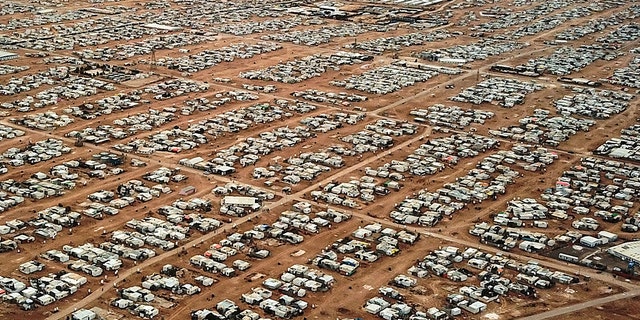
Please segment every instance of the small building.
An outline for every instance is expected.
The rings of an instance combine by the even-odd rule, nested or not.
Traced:
[[[215,174],[223,175],[223,176],[232,174],[233,173],[236,171],[234,167],[230,166],[223,165],[220,165],[213,167],[209,170]]]
[[[584,236],[580,238],[580,244],[591,248],[598,246],[602,244],[602,240],[591,236]]]
[[[252,207],[256,205],[257,203],[257,199],[253,197],[237,196],[225,196],[222,200],[222,205],[232,205],[242,207]]]
[[[631,241],[609,248],[607,252],[612,255],[625,261],[632,262],[637,263],[635,264],[640,264],[640,241]]]
[[[196,158],[188,159],[184,159],[180,160],[180,164],[184,165],[188,167],[193,167],[197,164],[206,161],[201,157],[194,157]]]
[[[71,319],[76,320],[93,320],[97,317],[96,313],[90,310],[85,309],[81,309],[76,311],[71,315]]]
[[[563,253],[559,253],[558,257],[560,260],[569,261],[567,262],[577,263],[579,260],[580,259],[576,256]]]
[[[368,304],[364,307],[366,312],[373,314],[378,314],[383,308],[383,307],[379,305],[374,303],[369,303],[371,304]]]
[[[466,59],[458,58],[441,58],[437,60],[442,63],[451,64],[461,65],[467,63],[467,61]]]
[[[38,10],[34,13],[41,15],[53,13],[57,12],[53,9],[41,9],[39,10]]]
[[[0,61],[5,61],[15,59],[16,59],[20,56],[18,54],[1,50],[0,51]]]
[[[162,24],[154,23],[149,23],[142,26],[145,26],[143,27],[154,29],[166,31],[177,31],[183,28],[180,27],[172,26]]]
[[[614,242],[618,239],[618,235],[607,231],[601,231],[597,234],[599,239],[606,239],[608,243]]]
[[[180,190],[179,194],[182,196],[187,196],[195,193],[196,192],[196,188],[193,186],[187,186]]]

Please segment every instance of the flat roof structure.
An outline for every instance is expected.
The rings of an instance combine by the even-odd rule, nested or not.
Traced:
[[[176,31],[182,29],[181,27],[178,27],[166,25],[155,23],[149,23],[142,26],[144,26],[144,27],[162,30],[171,31]]]
[[[4,61],[13,59],[17,59],[19,57],[18,54],[1,50],[0,51],[0,61]]]
[[[222,201],[223,206],[224,205],[230,205],[247,206],[251,206],[257,203],[257,199],[253,197],[235,196],[225,196]]]
[[[614,158],[627,158],[633,155],[634,151],[635,150],[631,150],[624,148],[616,148],[612,150],[609,155],[610,156]]]
[[[608,253],[612,254],[613,256],[617,257],[626,261],[633,261],[637,264],[640,264],[640,241],[631,241],[633,242],[628,242],[612,247],[608,249]]]

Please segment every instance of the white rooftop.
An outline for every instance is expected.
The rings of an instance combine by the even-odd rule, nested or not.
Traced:
[[[4,58],[13,57],[17,57],[17,54],[15,53],[5,51],[1,50],[0,51],[0,59]]]
[[[176,31],[181,29],[181,27],[178,27],[166,25],[155,23],[147,23],[149,24],[145,24],[144,27],[156,29],[171,31]]]
[[[627,260],[631,260],[637,262],[635,263],[640,263],[640,241],[631,241],[633,242],[628,242],[609,248],[608,252],[618,257],[623,258]]]

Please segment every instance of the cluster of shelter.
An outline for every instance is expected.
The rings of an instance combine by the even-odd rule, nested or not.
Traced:
[[[30,114],[17,118],[11,118],[12,122],[25,127],[40,130],[46,131],[50,131],[59,128],[64,127],[74,122],[74,119],[64,114],[60,115],[53,111],[49,111],[42,113]]]
[[[640,155],[638,146],[640,145],[640,124],[635,124],[621,130],[621,134],[619,138],[611,138],[603,143],[603,144],[594,150],[594,154],[601,155],[607,155],[613,158],[627,160],[632,160],[636,161],[640,160]]]
[[[94,155],[93,160],[85,160],[81,159],[64,162],[63,164],[52,166],[48,174],[44,172],[40,171],[24,179],[9,179],[1,181],[0,185],[2,189],[16,195],[18,197],[25,197],[30,198],[34,201],[55,196],[60,196],[66,193],[66,190],[73,190],[79,185],[86,185],[87,179],[96,178],[102,179],[110,175],[117,175],[123,173],[123,169],[115,167],[120,164],[122,160],[120,156],[115,155],[106,152]],[[49,233],[51,238],[55,237],[55,233]],[[56,227],[57,231],[63,230],[61,227]]]
[[[607,17],[594,19],[590,20],[584,24],[565,29],[554,36],[558,40],[565,41],[576,40],[597,32],[600,32],[609,27],[618,25],[627,20],[632,20],[638,18],[640,15],[640,6],[636,5],[633,5],[623,10],[616,12]]]
[[[392,160],[376,168],[366,167],[364,171],[365,175],[358,180],[353,180],[347,183],[335,184],[328,184],[324,189],[327,194],[317,191],[312,191],[311,196],[326,200],[332,203],[347,205],[354,201],[349,199],[343,199],[342,203],[337,203],[341,198],[335,196],[343,194],[351,198],[359,198],[367,203],[375,200],[375,195],[384,196],[392,190],[398,190],[403,186],[397,182],[403,179],[406,173],[417,176],[433,175],[444,170],[447,166],[451,167],[458,163],[461,158],[472,157],[498,146],[497,140],[477,135],[466,135],[462,134],[431,140],[421,145],[402,161]],[[384,180],[388,178],[396,181]]]
[[[0,94],[5,95],[16,95],[20,93],[36,89],[43,85],[53,85],[33,95],[27,95],[21,99],[9,102],[3,102],[0,106],[6,109],[15,109],[20,112],[28,112],[33,110],[33,108],[41,108],[58,104],[62,100],[72,100],[97,94],[106,91],[111,91],[115,90],[115,86],[111,83],[96,79],[72,75],[72,69],[62,66],[61,67],[51,68],[47,71],[18,78],[11,79],[7,85],[0,87]]]
[[[190,226],[207,222],[203,219],[191,221],[191,225],[182,226],[176,222],[164,221],[160,219],[149,217],[139,221],[134,219],[128,222],[126,226],[135,230],[134,232],[116,230],[112,234],[110,240],[102,243],[97,247],[90,243],[86,243],[76,247],[65,245],[61,250],[49,250],[41,255],[44,259],[67,264],[71,270],[84,272],[94,277],[102,276],[106,270],[117,272],[123,265],[121,258],[126,258],[138,261],[150,258],[156,255],[154,250],[142,247],[146,244],[168,250],[174,247],[174,243],[163,239],[184,239]],[[144,297],[151,292],[124,289],[119,291],[120,299],[128,299],[135,302],[140,301],[135,297]],[[41,212],[40,215],[58,217],[69,208],[55,207]],[[21,266],[21,272],[26,273],[31,273],[42,269],[43,265],[31,262]],[[143,281],[142,288],[156,290],[161,287],[159,279],[154,278]],[[199,292],[196,286],[178,285],[179,293],[193,294]],[[199,211],[206,207],[206,201],[193,199],[188,202]],[[122,306],[127,301],[120,301],[113,306]],[[189,217],[200,218],[198,214],[193,214]],[[173,290],[175,286],[171,285],[165,289]],[[73,216],[68,211],[68,216]],[[79,260],[71,260],[72,257]],[[217,227],[222,223],[218,222]],[[144,301],[151,301],[143,298]]]
[[[415,224],[427,226],[434,226],[444,218],[462,210],[470,204],[480,203],[488,199],[496,199],[500,194],[505,194],[507,186],[514,183],[522,174],[510,166],[516,165],[522,166],[524,170],[535,171],[542,171],[557,158],[557,154],[550,152],[543,148],[536,149],[522,145],[517,145],[508,151],[499,151],[480,160],[474,169],[469,170],[468,174],[456,178],[455,182],[445,184],[434,192],[424,188],[416,194],[407,198],[397,205],[389,215],[395,222],[403,224]],[[523,164],[516,163],[523,160]]]
[[[103,115],[107,115],[115,112],[122,111],[144,104],[150,103],[150,101],[142,98],[144,92],[141,90],[134,90],[127,92],[123,92],[88,103],[83,103],[76,106],[71,106],[63,109],[64,113],[86,120],[94,119]]]
[[[247,185],[238,184],[231,182],[223,186],[217,186],[212,191],[213,194],[225,196],[221,202],[220,212],[230,216],[243,216],[253,211],[256,211],[262,207],[262,202],[264,201],[273,200],[275,197],[275,193]],[[239,194],[242,196],[228,196],[233,193]]]
[[[60,23],[66,21],[91,18],[97,15],[85,11],[77,10],[70,10],[60,13],[55,13],[39,15],[35,15],[31,18],[11,19],[6,23],[0,24],[0,30],[7,31],[44,25],[52,23]]]
[[[23,4],[14,2],[8,2],[1,8],[0,9],[0,16],[16,14],[17,13],[24,13],[34,11],[36,10],[36,7],[32,5]]]
[[[228,148],[217,151],[216,158],[226,159],[233,167],[238,162],[242,167],[252,165],[259,161],[262,157],[278,150],[292,147],[320,133],[324,133],[338,129],[345,123],[349,123],[354,124],[358,121],[362,120],[362,115],[350,114],[340,112],[332,115],[326,114],[305,118],[300,121],[301,125],[292,129],[287,126],[278,128],[260,133],[257,137],[249,137],[238,143]]]
[[[59,157],[72,151],[72,148],[64,144],[64,142],[60,140],[50,138],[50,139],[33,142],[30,141],[27,145],[21,148],[13,147],[8,149],[2,153],[1,162],[15,167],[22,166],[26,164],[34,164],[54,158]]]
[[[114,149],[126,153],[136,153],[144,155],[150,155],[157,151],[163,151],[175,153],[178,153],[184,150],[191,150],[203,144],[207,143],[208,139],[205,135],[177,128],[160,131],[153,134],[146,138],[141,138],[133,140],[125,144],[120,143],[113,146]]]
[[[581,131],[588,131],[596,124],[595,120],[589,119],[575,118],[571,116],[560,116],[550,117],[550,110],[542,109],[537,109],[533,111],[533,115],[524,117],[518,121],[518,125],[506,127],[502,127],[496,130],[489,130],[489,134],[496,137],[513,139],[520,142],[531,143],[556,147],[562,142]]]
[[[228,111],[211,118],[207,118],[194,123],[190,124],[187,130],[195,132],[202,131],[214,137],[220,136],[226,133],[233,133],[248,129],[254,124],[264,124],[293,117],[294,113],[304,113],[309,112],[315,109],[306,105],[290,105],[284,102],[278,104],[260,103],[245,107]],[[198,109],[203,109],[204,105],[198,105]]]
[[[222,4],[218,3],[207,3],[201,2],[196,4],[196,7],[203,12],[209,12],[209,15],[203,17],[206,21],[206,25],[220,26],[221,25],[228,25],[241,22],[253,22],[248,20],[255,17],[264,18],[281,18],[279,17],[295,18],[286,14],[286,5],[282,6],[280,4],[270,1],[271,6],[267,8],[239,1],[233,1],[231,2]],[[203,16],[199,13],[195,16],[199,18]],[[170,17],[176,19],[175,15],[170,15]]]
[[[341,37],[356,37],[361,34],[374,30],[380,32],[384,32],[392,30],[392,27],[388,26],[381,31],[379,26],[365,24],[353,23],[349,22],[336,25],[324,26],[318,29],[311,29],[291,31],[284,33],[274,33],[262,36],[261,39],[265,40],[283,42],[291,42],[294,44],[301,44],[309,46],[314,46],[330,42],[332,38]]]
[[[119,213],[120,209],[133,205],[137,202],[146,202],[171,192],[171,188],[164,185],[170,182],[177,182],[186,180],[186,176],[178,174],[166,168],[161,168],[153,172],[143,175],[144,180],[158,183],[150,187],[146,186],[141,180],[133,179],[117,185],[116,192],[102,189],[92,193],[87,196],[89,201],[82,203],[83,208],[82,213],[93,218],[101,220],[106,215],[115,215]],[[96,171],[97,177],[104,176],[104,172]],[[111,174],[122,171],[117,168],[111,170]]]
[[[597,247],[617,240],[618,236],[614,233],[602,231],[595,234],[595,232],[605,227],[601,224],[621,223],[621,232],[637,232],[640,223],[638,214],[632,214],[638,192],[640,172],[637,166],[610,160],[595,158],[583,158],[579,164],[562,173],[553,186],[543,191],[540,195],[541,202],[531,198],[515,199],[509,202],[506,210],[495,215],[493,224],[477,224],[470,230],[471,234],[478,236],[485,242],[508,250],[516,246],[523,250],[530,252],[577,242],[586,247]],[[531,232],[524,229],[526,223],[531,221],[533,226],[546,229],[549,219],[567,220],[570,215],[575,217],[571,223],[572,227],[577,230],[558,235],[551,239],[546,234]]]
[[[607,79],[608,82],[615,85],[620,85],[632,88],[640,88],[640,54],[639,56],[640,50],[638,49],[630,50],[634,55],[633,59],[629,63],[627,67],[620,68],[615,70],[612,76]]]
[[[136,39],[159,34],[163,32],[162,30],[145,27],[142,22],[130,22],[134,16],[115,18],[106,16],[96,19],[92,19],[69,25],[54,25],[55,34],[46,27],[37,29],[41,34],[34,32],[19,34],[19,37],[13,37],[5,40],[16,44],[20,47],[27,49],[52,52],[52,51],[73,50],[79,47],[86,47],[103,45],[113,41],[118,41]]]
[[[574,2],[565,0],[552,0],[537,5],[532,8],[529,8],[513,12],[509,10],[502,14],[497,18],[470,28],[471,30],[479,32],[493,32],[529,22],[549,15],[554,11],[571,6]]]
[[[257,305],[268,314],[272,314],[282,318],[287,318],[302,314],[309,304],[301,299],[306,296],[307,292],[322,292],[330,290],[337,280],[331,275],[306,265],[294,264],[287,268],[278,279],[270,277],[262,282],[263,288],[254,288],[249,292],[241,296],[240,300],[249,305]],[[375,262],[379,254],[394,255],[398,253],[397,246],[399,242],[411,244],[418,240],[419,236],[407,231],[397,231],[390,228],[383,229],[380,224],[374,224],[358,229],[352,234],[355,239],[340,239],[329,248],[320,252],[312,262],[312,265],[349,276],[353,274],[360,265],[360,261]],[[283,294],[277,301],[271,298],[275,289]],[[375,237],[379,237],[376,241],[376,249],[378,253],[374,252],[370,241],[374,241]],[[339,256],[344,256],[340,261]],[[338,250],[340,255],[334,251]]]
[[[156,297],[151,290],[144,287],[136,286],[135,286],[118,289],[118,296],[120,297],[111,301],[110,305],[116,308],[127,310],[133,315],[137,316],[144,319],[151,319],[159,314],[159,310],[153,306],[145,303],[150,303],[156,301]],[[170,278],[164,278],[156,280],[159,284],[156,290],[163,289],[170,290],[176,287],[173,285],[180,282],[174,277]]]
[[[350,276],[357,272],[362,263],[373,263],[385,256],[390,257],[398,255],[401,250],[401,244],[412,245],[416,243],[420,238],[419,234],[405,230],[398,231],[392,228],[384,228],[381,224],[373,223],[363,227],[359,227],[351,233],[351,236],[337,240],[331,246],[324,249],[311,260],[311,264],[316,266],[336,272],[346,276]]]
[[[436,30],[438,31],[422,32],[417,32],[390,37],[386,37],[352,43],[345,45],[345,48],[350,49],[362,50],[375,55],[380,55],[388,51],[398,51],[404,47],[417,46],[424,44],[424,43],[441,41],[455,36],[456,34],[443,30]]]
[[[414,117],[414,121],[420,123],[427,123],[436,127],[445,127],[455,129],[463,129],[473,124],[483,124],[488,120],[494,117],[494,113],[490,111],[486,111],[478,109],[464,109],[458,106],[447,106],[440,104],[436,104],[423,109],[417,109],[411,110],[409,114]]]
[[[511,108],[518,104],[523,104],[525,99],[526,95],[543,89],[543,85],[532,82],[526,82],[516,79],[510,78],[492,77],[462,91],[449,99],[456,102],[468,102],[473,104],[492,103],[496,103],[505,108]]]
[[[48,85],[54,84],[56,79],[61,79],[69,76],[70,70],[63,66],[58,67],[54,67],[47,70],[18,77],[11,77],[6,84],[2,84],[0,87],[0,94],[7,96],[14,95],[36,89],[43,85],[50,84]],[[20,70],[25,67],[13,67],[8,70]]]
[[[588,66],[592,63],[600,59],[608,61],[617,57],[617,53],[605,51],[597,45],[593,46],[584,45],[578,48],[562,47],[557,49],[549,56],[532,59],[525,63],[516,67],[534,72],[538,74],[546,73],[554,75],[562,76],[577,72]]]
[[[250,84],[243,84],[242,87],[247,90],[260,92],[265,93],[273,93],[277,91],[277,87],[274,85],[267,85],[263,86]]]
[[[249,59],[255,56],[271,52],[282,49],[282,46],[273,42],[259,42],[255,44],[249,44],[242,42],[217,49],[205,50],[195,54],[175,58],[169,57],[160,58],[156,62],[150,61],[145,62],[165,66],[170,69],[174,69],[183,72],[194,73],[206,69],[211,68],[223,62],[233,62],[236,58],[243,59]]]
[[[321,74],[329,71],[330,69],[338,71],[342,65],[348,65],[359,64],[373,59],[374,57],[357,53],[340,51],[330,54],[316,54],[300,59],[291,60],[277,65],[258,70],[243,72],[238,75],[242,78],[254,80],[258,80],[273,81],[285,83],[298,83],[311,78],[320,76]]]
[[[155,100],[164,100],[189,94],[189,93],[193,93],[205,91],[209,88],[209,84],[185,79],[171,79],[145,87],[143,92],[153,94]]]
[[[532,23],[521,26],[513,30],[497,35],[493,35],[493,37],[499,39],[516,40],[528,36],[535,35],[544,31],[553,29],[569,21],[586,17],[605,9],[610,6],[609,4],[591,3],[589,5],[576,7],[548,16],[546,16]],[[620,2],[614,5],[620,5]]]
[[[145,247],[145,245],[165,250],[175,248],[176,242],[183,240],[194,230],[205,233],[215,230],[221,226],[222,222],[213,218],[203,217],[202,214],[211,210],[211,202],[198,198],[192,198],[188,200],[178,200],[169,205],[162,206],[157,210],[160,215],[164,216],[165,220],[153,217],[147,217],[141,220],[131,219],[124,225],[129,229],[123,230],[114,230],[106,242],[101,243],[100,247],[121,257],[135,261],[140,261],[154,257],[156,253],[155,249]]]
[[[557,284],[569,286],[579,282],[578,278],[559,271],[554,271],[543,267],[533,260],[523,264],[500,254],[493,254],[473,248],[468,248],[464,251],[452,246],[447,246],[432,251],[407,270],[407,274],[401,274],[397,276],[386,286],[380,287],[378,291],[379,295],[366,301],[364,310],[386,320],[408,319],[416,320],[439,319],[450,319],[462,315],[463,310],[471,315],[476,315],[485,311],[491,302],[499,303],[501,297],[512,295],[527,297],[537,296],[537,289],[548,289],[553,287]],[[430,275],[441,277],[455,283],[464,282],[469,278],[474,276],[480,279],[480,286],[467,285],[458,288],[458,292],[447,295],[445,305],[441,307],[416,306],[405,301],[407,297],[402,293],[405,289],[410,291],[421,283],[421,279]]]
[[[604,44],[608,44],[616,46],[621,46],[622,43],[634,41],[640,37],[640,24],[634,22],[626,24],[619,27],[602,37],[597,38],[597,41]]]
[[[3,140],[13,139],[17,137],[21,137],[25,135],[25,131],[22,130],[14,127],[2,124],[0,124],[0,141]]]
[[[2,287],[2,300],[11,303],[18,305],[23,311],[32,310],[39,306],[45,306],[53,303],[57,301],[73,295],[78,292],[81,287],[87,283],[87,279],[84,277],[72,272],[67,272],[63,270],[57,273],[53,273],[40,277],[31,279],[26,283],[11,277],[0,277],[0,287]]]
[[[298,17],[291,17],[286,19],[274,19],[262,21],[251,21],[247,22],[222,24],[210,29],[213,32],[226,33],[238,36],[247,35],[257,33],[262,33],[268,31],[272,32],[282,30],[289,30],[301,25],[319,25],[325,22],[321,19],[306,19]]]
[[[267,168],[263,167],[255,167],[252,174],[253,178],[257,179],[264,178],[273,178],[264,183],[270,185],[277,181],[276,174],[282,175],[281,181],[294,185],[303,180],[309,181],[314,179],[324,172],[328,172],[333,168],[339,168],[344,166],[345,162],[340,155],[331,153],[329,150],[320,150],[317,152],[304,152],[298,155],[287,158],[285,162],[289,165],[285,167],[279,164],[270,164]],[[313,117],[307,117],[300,122],[317,132],[324,133],[340,128],[344,125],[353,125],[364,119],[365,115],[361,114],[334,113],[336,114],[323,114]]]
[[[109,125],[101,125],[96,128],[90,127],[85,128],[79,131],[75,130],[67,133],[66,136],[78,138],[83,141],[95,144],[99,144],[107,142],[112,138],[117,139],[122,139],[135,134],[141,131],[151,131],[153,128],[161,126],[176,119],[176,115],[172,112],[149,109],[148,112],[139,113],[114,120],[113,123],[116,127]]]
[[[626,110],[634,96],[628,93],[619,91],[601,90],[576,86],[568,86],[572,91],[573,95],[566,95],[560,99],[554,101],[553,104],[559,114],[566,116],[573,115],[578,115],[598,119],[607,119]]]
[[[17,249],[17,244],[27,244],[35,241],[36,237],[47,239],[53,238],[65,227],[74,227],[80,224],[80,214],[63,207],[55,206],[37,212],[33,218],[25,222],[20,219],[9,220],[0,226],[0,233],[7,237],[11,237],[16,247],[10,249]],[[17,196],[10,198],[18,203],[24,202],[24,198]],[[26,271],[22,273],[28,274]]]
[[[484,39],[475,43],[457,45],[449,47],[424,51],[417,53],[416,57],[431,61],[438,61],[442,63],[453,64],[459,65],[478,60],[484,60],[492,56],[503,54],[503,53],[520,49],[527,47],[530,44],[521,42],[509,41],[504,41],[492,39]]]
[[[74,55],[83,59],[87,59],[107,61],[116,60],[126,60],[135,56],[148,55],[157,50],[166,49],[171,49],[214,41],[215,37],[208,35],[200,35],[192,33],[181,32],[173,34],[152,37],[133,43],[119,44],[112,47],[103,47],[92,49],[85,49],[73,52]],[[146,62],[146,59],[140,59],[140,62]],[[158,65],[161,65],[158,61]]]
[[[328,103],[336,105],[345,106],[349,106],[355,102],[362,102],[368,99],[366,96],[341,92],[337,93],[333,92],[327,92],[315,89],[308,89],[303,91],[295,91],[291,93],[292,96],[297,98],[299,97],[311,101],[322,103]]]
[[[238,259],[239,254],[245,255],[249,258],[258,259],[265,259],[270,255],[270,251],[266,249],[259,249],[257,242],[265,238],[265,233],[257,230],[252,230],[242,233],[237,233],[230,234],[225,238],[213,244],[202,254],[195,255],[190,258],[191,265],[199,268],[206,272],[217,273],[227,277],[232,277],[237,276],[239,272],[245,271],[251,267],[251,263],[242,259]],[[229,259],[234,259],[229,267],[225,262]]]
[[[398,64],[392,64],[383,66],[365,72],[361,74],[352,76],[344,80],[335,80],[330,82],[330,84],[352,90],[356,90],[374,94],[378,94],[383,95],[397,91],[420,82],[424,82],[440,74],[433,70],[424,70],[402,66]]]
[[[17,66],[4,64],[0,64],[0,75],[4,75],[11,74],[19,73],[27,70],[31,68],[28,66]]]

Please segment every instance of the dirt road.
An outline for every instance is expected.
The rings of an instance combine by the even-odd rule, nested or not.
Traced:
[[[530,316],[519,318],[521,320],[538,320],[547,319],[564,315],[588,308],[598,306],[618,300],[627,299],[635,297],[640,296],[640,289],[634,290],[617,294],[606,297],[590,300],[582,303],[574,304],[569,306],[558,308]]]

